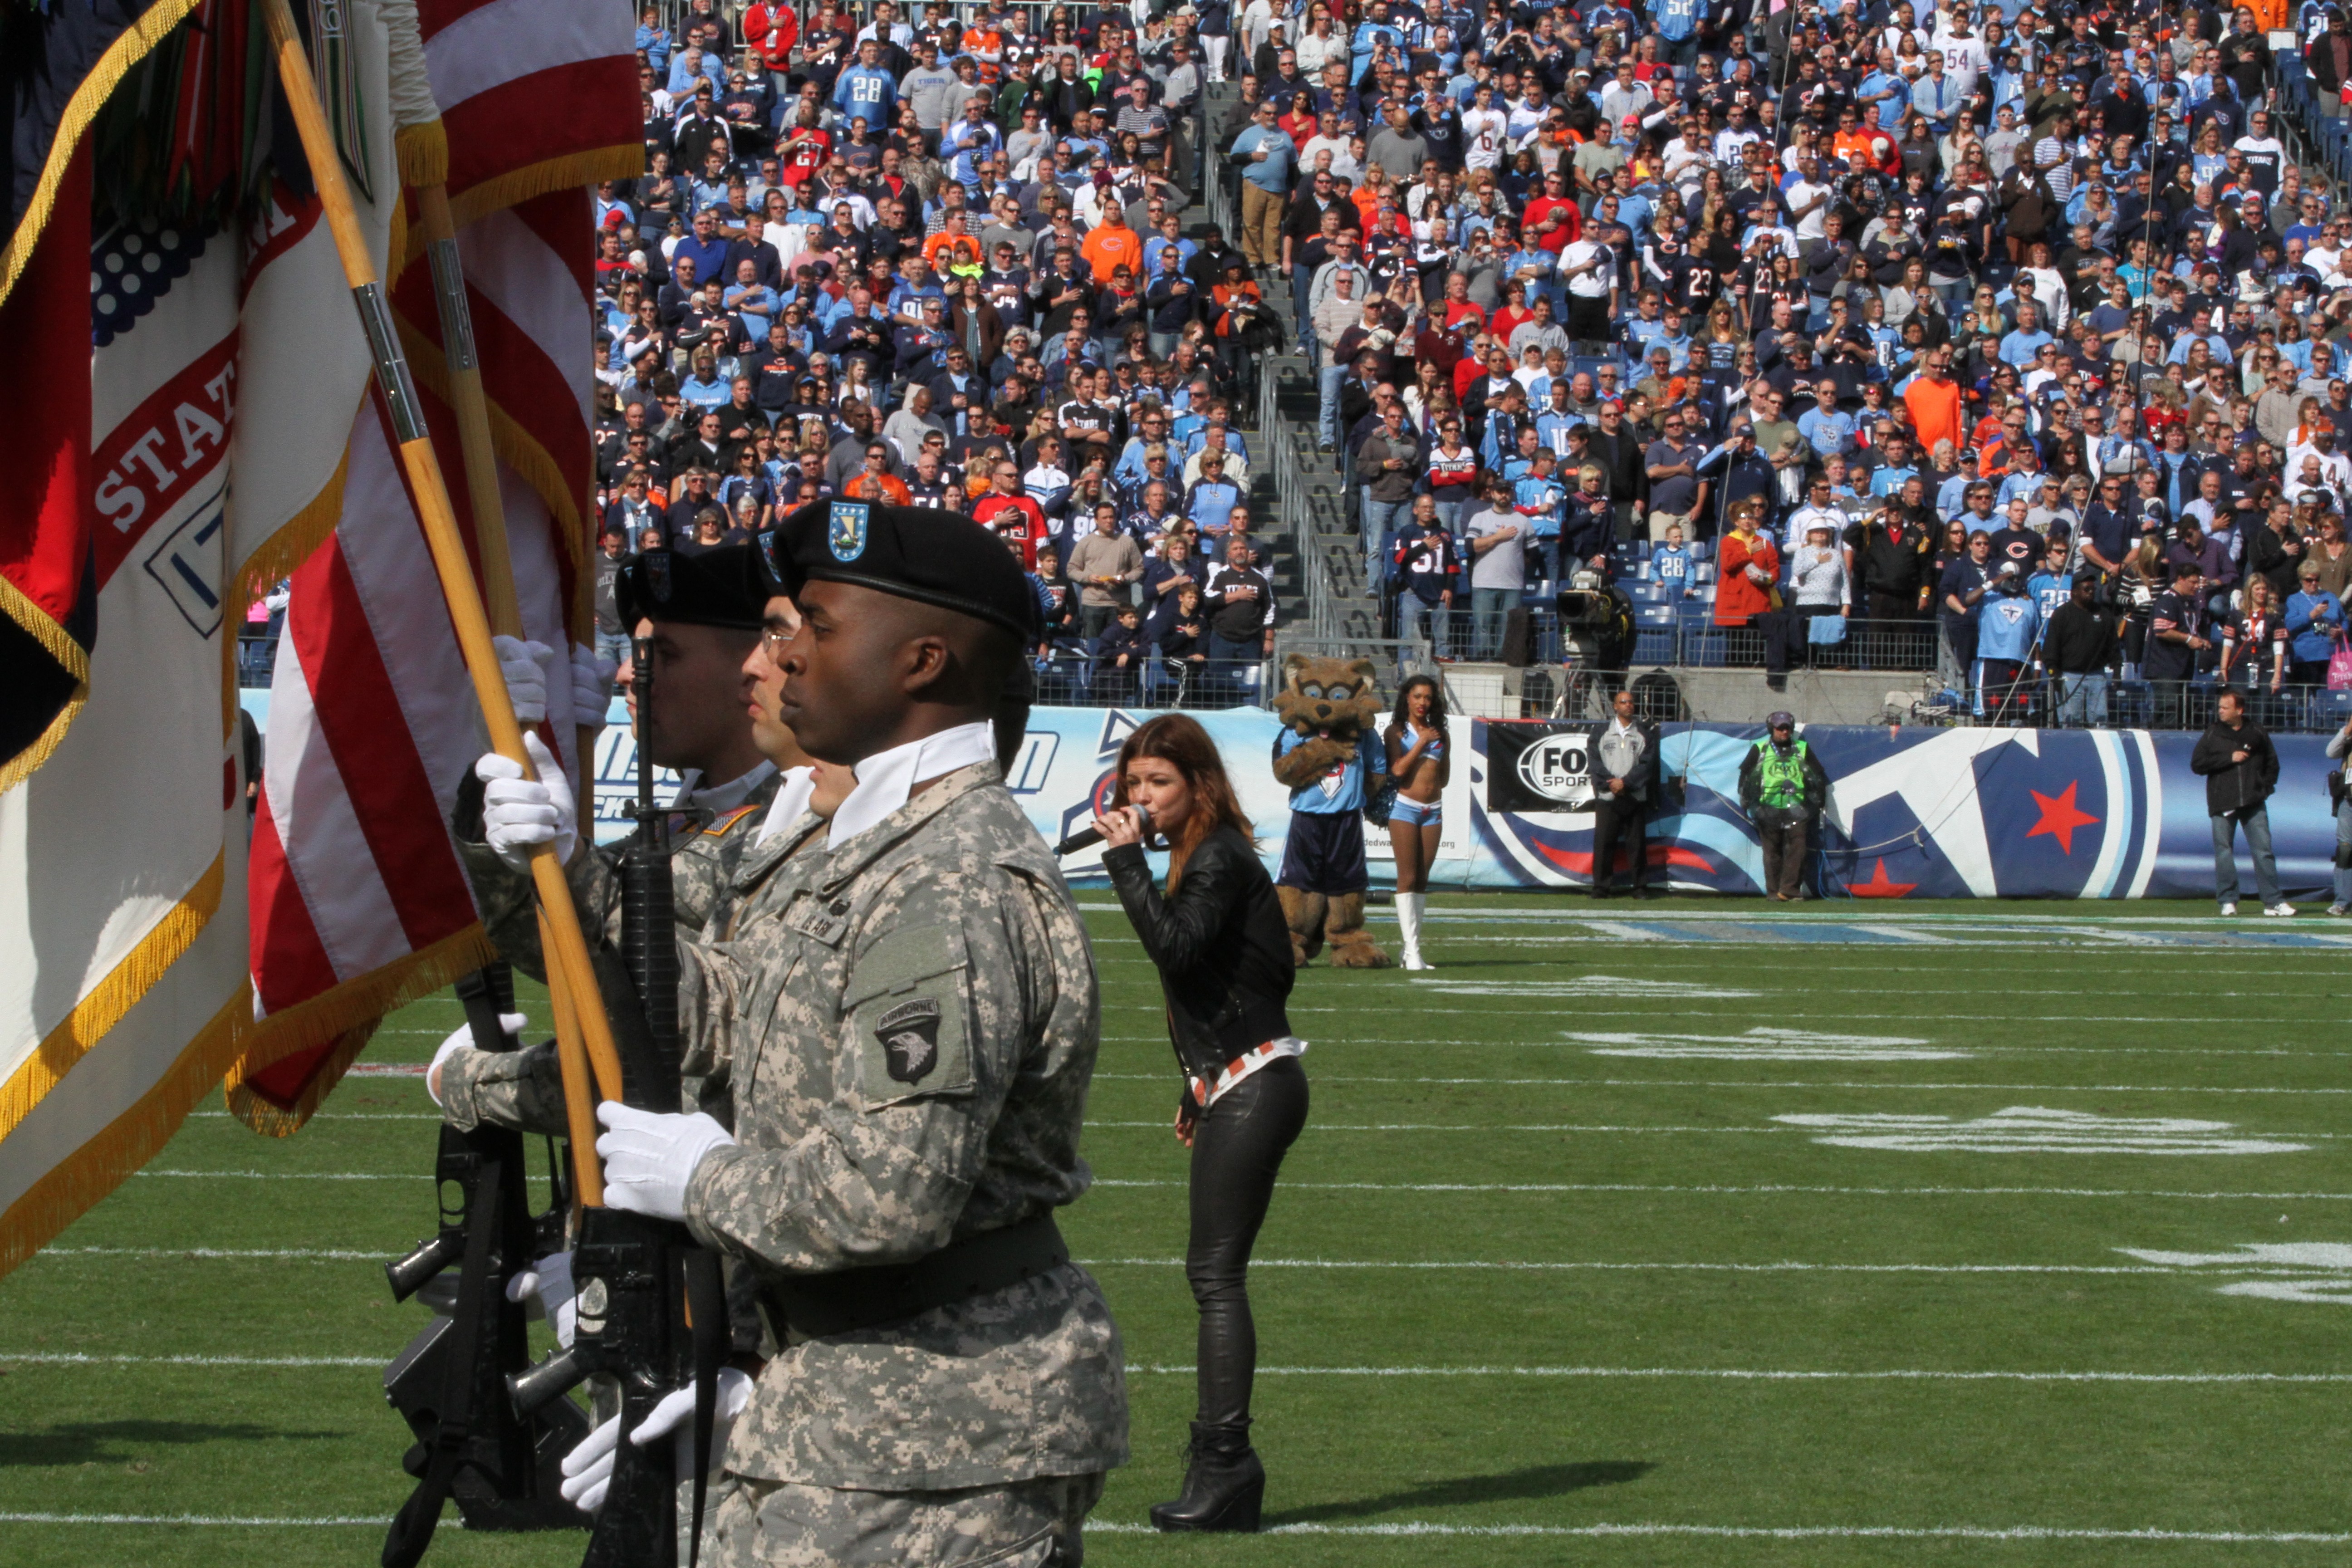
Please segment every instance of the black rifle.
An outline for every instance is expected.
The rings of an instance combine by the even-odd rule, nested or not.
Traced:
[[[589,1433],[587,1418],[568,1401],[520,1418],[504,1396],[504,1377],[529,1363],[524,1305],[507,1300],[507,1282],[543,1253],[562,1249],[565,1200],[558,1170],[550,1210],[535,1221],[528,1210],[523,1139],[514,1131],[485,1125],[460,1132],[445,1122],[440,1129],[436,1176],[442,1206],[438,1234],[385,1268],[396,1301],[418,1296],[436,1315],[385,1369],[384,1392],[417,1438],[403,1463],[418,1485],[392,1523],[383,1552],[384,1568],[413,1568],[432,1541],[446,1500],[455,1498],[468,1529],[489,1531],[578,1529],[585,1518],[560,1495],[561,1458]],[[483,1049],[513,1049],[517,1042],[503,1034],[498,1015],[512,1008],[510,974],[496,963],[457,982],[475,1042]]]
[[[694,1245],[682,1225],[603,1206],[584,1209],[572,1263],[577,1317],[571,1348],[508,1380],[515,1410],[525,1415],[547,1406],[586,1377],[600,1375],[618,1383],[622,1426],[605,1499],[593,1523],[583,1568],[675,1568],[678,1531],[675,1446],[667,1440],[640,1447],[627,1437],[667,1394],[691,1383],[695,1389],[693,1500],[695,1531],[688,1562],[698,1558],[698,1534],[711,1443],[717,1373],[727,1346],[727,1312],[717,1258]],[[645,1022],[647,1046],[624,1060],[624,1102],[639,1110],[675,1114],[681,1106],[677,942],[667,811],[656,806],[646,739],[654,698],[652,646],[641,638],[634,646],[634,682],[639,717],[637,832],[622,857],[622,953]]]

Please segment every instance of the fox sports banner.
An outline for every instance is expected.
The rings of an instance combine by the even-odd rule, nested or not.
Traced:
[[[1811,881],[1824,895],[1874,899],[1981,898],[2210,899],[2214,870],[2203,781],[2189,769],[2194,733],[1813,726],[1801,731],[1832,782],[1820,823]],[[1433,885],[1442,889],[1578,889],[1591,880],[1590,725],[1456,720]],[[1679,890],[1756,894],[1761,879],[1760,848],[1738,804],[1738,773],[1761,726],[1674,724],[1661,730],[1662,798],[1648,826],[1650,884]],[[1109,798],[1118,746],[1151,712],[1139,710],[1037,709],[1007,781],[1042,836],[1055,843],[1083,826]],[[2282,776],[2269,810],[2281,880],[2291,899],[2327,893],[2336,844],[2321,738],[2279,736]],[[1278,868],[1288,827],[1287,795],[1270,773],[1279,721],[1263,710],[1233,710],[1195,714],[1220,748],[1270,870]],[[596,753],[595,837],[607,843],[629,832],[635,789],[634,746],[618,700]],[[1386,831],[1366,826],[1374,884],[1387,880],[1391,859]],[[1073,882],[1101,883],[1098,848],[1064,860]],[[245,704],[267,731],[268,691],[247,690]],[[2241,883],[2252,885],[2241,837]]]

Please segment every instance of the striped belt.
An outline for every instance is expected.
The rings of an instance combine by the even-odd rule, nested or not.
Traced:
[[[1294,1037],[1283,1037],[1257,1045],[1228,1061],[1212,1083],[1195,1075],[1187,1079],[1195,1103],[1205,1110],[1240,1082],[1276,1060],[1302,1057],[1309,1043]]]

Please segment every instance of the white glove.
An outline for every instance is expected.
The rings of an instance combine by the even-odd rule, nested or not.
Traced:
[[[601,1425],[561,1462],[565,1479],[560,1489],[562,1497],[592,1514],[601,1508],[611,1483],[621,1419],[617,1415]],[[632,1445],[644,1447],[677,1430],[678,1445],[675,1464],[679,1479],[692,1479],[692,1427],[688,1423],[695,1405],[695,1390],[690,1385],[667,1394],[630,1435]],[[732,1422],[748,1404],[753,1385],[749,1374],[729,1366],[719,1370],[711,1447],[714,1466],[723,1454]]]
[[[568,862],[577,846],[576,810],[569,777],[536,734],[526,732],[523,742],[538,778],[526,781],[519,765],[496,752],[487,753],[478,760],[475,774],[485,783],[483,816],[486,841],[503,862],[519,872],[527,868],[532,846],[551,842],[559,863]]]
[[[428,1091],[437,1106],[444,1103],[439,1086],[442,1068],[447,1059],[460,1050],[477,1048],[468,1022],[451,1033],[437,1048],[428,1068],[426,1080]],[[527,1027],[528,1020],[525,1015],[518,1013],[503,1013],[499,1015],[500,1027],[508,1033],[519,1034]]]
[[[516,719],[526,730],[543,721],[547,716],[550,677],[556,657],[555,651],[543,644],[499,635],[492,639]]]
[[[684,1194],[697,1165],[711,1149],[736,1144],[736,1139],[706,1113],[656,1113],[641,1110],[614,1100],[598,1106],[598,1120],[608,1130],[596,1140],[596,1150],[604,1163],[607,1204],[613,1207],[672,1221],[685,1218]]]
[[[617,662],[599,657],[589,646],[574,644],[572,652],[572,722],[576,729],[600,730],[606,725],[613,686],[618,668]]]
[[[520,1271],[509,1279],[506,1293],[509,1301],[520,1302],[529,1296],[537,1296],[544,1318],[551,1325],[562,1347],[568,1349],[572,1345],[576,1321],[575,1290],[571,1274],[570,1252],[558,1252],[538,1260],[532,1268]]]

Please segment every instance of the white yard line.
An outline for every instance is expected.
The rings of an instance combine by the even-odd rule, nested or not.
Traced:
[[[1406,1521],[1352,1525],[1298,1523],[1268,1526],[1265,1534],[1402,1539],[1438,1537],[1602,1539],[1674,1537],[1796,1541],[1857,1539],[1884,1540],[2014,1542],[2063,1541],[2257,1544],[2352,1544],[2352,1533],[2297,1531],[2198,1531],[2018,1526],[2004,1527],[1805,1526],[1728,1526],[1664,1523],[1597,1523],[1586,1525],[1462,1524]],[[1148,1523],[1087,1521],[1087,1534],[1152,1534]]]
[[[391,1361],[396,1350],[374,1356],[285,1356],[94,1354],[75,1352],[0,1352],[0,1365],[37,1365],[89,1367],[124,1365],[160,1366],[284,1368],[330,1368],[363,1367],[380,1370]]]
[[[2151,1528],[2108,1529],[2049,1526],[1729,1526],[1643,1522],[1576,1525],[1479,1524],[1398,1521],[1350,1525],[1308,1522],[1269,1526],[1265,1534],[1367,1539],[1463,1538],[1561,1538],[1590,1539],[1678,1537],[1799,1541],[1840,1539],[2012,1542],[2067,1541],[2251,1544],[2352,1544],[2352,1533],[2272,1531],[2189,1531]],[[88,1527],[295,1528],[388,1527],[390,1519],[361,1516],[238,1516],[0,1512],[0,1523]],[[1089,1520],[1085,1528],[1087,1534],[1138,1535],[1157,1533],[1147,1522]]]
[[[1253,1268],[1310,1270],[1544,1272],[1638,1272],[1677,1271],[1751,1274],[1812,1273],[1909,1275],[2172,1275],[2193,1272],[2204,1275],[2305,1277],[2310,1270],[2266,1267],[2252,1257],[2241,1267],[2196,1267],[2150,1263],[2124,1266],[2015,1264],[1857,1264],[1787,1261],[1737,1263],[1690,1261],[1625,1261],[1366,1260],[1305,1258],[1252,1258]],[[41,1258],[340,1262],[381,1262],[389,1252],[351,1249],[254,1249],[52,1247],[37,1255]],[[1078,1258],[1083,1267],[1184,1268],[1181,1258]]]
[[[2095,1199],[2229,1200],[2270,1202],[2352,1201],[2352,1193],[2088,1189],[2056,1187],[1860,1187],[1780,1184],[1745,1185],[1610,1184],[1346,1183],[1283,1182],[1281,1191],[1306,1191],[1489,1194],[1643,1194],[1711,1195],[1964,1196],[2049,1196]],[[1160,1188],[1190,1190],[1188,1179],[1097,1179],[1092,1185],[1100,1188]]]
[[[1259,1376],[1376,1378],[1497,1378],[1636,1380],[1682,1379],[1747,1382],[1934,1382],[2166,1385],[2334,1385],[2352,1384],[2352,1373],[2174,1373],[1917,1369],[1840,1370],[1469,1364],[1462,1365],[1398,1365],[1258,1366]],[[0,1366],[34,1365],[82,1367],[151,1366],[382,1369],[395,1352],[369,1356],[122,1355],[55,1352],[0,1353]],[[1193,1364],[1128,1363],[1130,1373],[1193,1376]]]
[[[1797,1273],[1963,1275],[2143,1275],[2196,1273],[2213,1276],[2265,1274],[2298,1278],[2309,1276],[2310,1269],[2260,1268],[2193,1268],[2168,1265],[2103,1266],[2016,1264],[1954,1265],[1932,1264],[1848,1264],[1781,1261],[1765,1263],[1445,1260],[1409,1261],[1252,1258],[1250,1268],[1346,1271],[1637,1272],[1676,1271],[1751,1274]],[[1183,1268],[1182,1258],[1079,1258],[1084,1267]]]
[[[2261,1095],[2352,1095],[2352,1087],[2293,1088],[2104,1084],[2074,1085],[1944,1082],[1915,1083],[1870,1081],[1604,1079],[1572,1078],[1470,1078],[1391,1077],[1316,1073],[1317,1084],[1350,1083],[1417,1085],[1590,1088],[1748,1089],[1992,1090],[2011,1091],[2108,1093],[2197,1093]],[[1168,1074],[1097,1074],[1094,1081],[1168,1081]]]
[[[1257,1376],[1314,1376],[1385,1378],[1685,1379],[1770,1382],[2010,1382],[2028,1384],[2102,1384],[2169,1385],[2333,1385],[2352,1384],[2352,1373],[2148,1373],[2084,1371],[1985,1371],[1913,1369],[1860,1371],[1706,1368],[1651,1368],[1540,1365],[1385,1366],[1259,1366],[1255,1370]],[[1198,1370],[1191,1364],[1128,1364],[1131,1373],[1192,1375]]]
[[[49,1246],[34,1254],[36,1258],[122,1258],[204,1260],[388,1261],[397,1249],[376,1250],[304,1248],[130,1247]]]
[[[0,1512],[0,1523],[79,1526],[141,1526],[270,1528],[389,1527],[391,1519],[356,1516],[314,1516],[310,1517],[100,1514],[75,1514],[43,1512]]]

